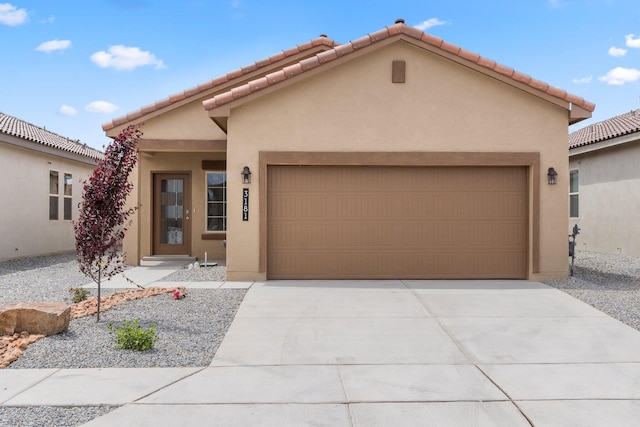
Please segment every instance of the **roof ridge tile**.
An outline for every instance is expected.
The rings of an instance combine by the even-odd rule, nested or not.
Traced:
[[[381,40],[383,40],[389,37],[389,33],[386,27],[382,29],[377,31],[369,34],[369,36],[373,43]]]

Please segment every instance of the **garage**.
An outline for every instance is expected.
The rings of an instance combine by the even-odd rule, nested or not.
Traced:
[[[527,278],[529,241],[528,167],[465,166],[461,167],[309,166],[278,166],[267,168],[267,278],[272,279],[403,279]]]

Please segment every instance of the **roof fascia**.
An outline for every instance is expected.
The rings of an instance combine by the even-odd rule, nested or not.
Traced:
[[[569,158],[606,149],[634,142],[640,142],[640,132],[635,132],[633,133],[624,135],[602,141],[574,148],[569,148]]]
[[[592,117],[592,113],[572,103],[569,115],[569,124],[572,125],[581,121]]]
[[[57,148],[46,146],[42,144],[26,140],[10,135],[4,134],[0,134],[1,138],[0,143],[4,142],[5,143],[28,150],[61,158],[82,163],[93,166],[98,165],[98,160],[84,156],[79,154],[66,151]]]

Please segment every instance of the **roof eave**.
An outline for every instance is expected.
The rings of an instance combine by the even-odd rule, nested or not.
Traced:
[[[73,152],[55,147],[48,146],[40,143],[28,140],[12,135],[4,133],[0,133],[3,137],[0,139],[0,143],[3,142],[21,148],[70,160],[93,166],[97,165],[100,159]]]
[[[580,155],[585,154],[634,142],[640,142],[640,131],[596,142],[583,145],[569,149],[569,157],[579,156]]]
[[[574,104],[572,104],[569,114],[569,125],[572,125],[581,121],[588,119],[592,117],[592,113],[585,109]]]

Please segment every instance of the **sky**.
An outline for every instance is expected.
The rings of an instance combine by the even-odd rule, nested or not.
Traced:
[[[325,34],[338,43],[345,43],[393,24],[397,18],[405,19],[405,23],[597,104],[592,118],[570,127],[568,132],[640,108],[640,0],[634,0],[342,0],[90,0],[0,0],[0,111],[98,149],[110,143],[101,126],[113,119]]]

